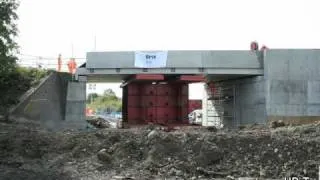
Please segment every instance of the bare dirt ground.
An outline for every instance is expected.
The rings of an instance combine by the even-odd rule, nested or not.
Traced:
[[[154,129],[154,127],[148,126],[142,128],[126,129],[105,129],[83,132],[66,131],[62,132],[49,132],[42,128],[37,123],[21,120],[14,120],[9,123],[0,122],[0,179],[29,180],[44,180],[91,179],[95,180],[102,179],[223,179],[236,179],[240,177],[251,177],[263,179],[283,179],[290,176],[310,177],[317,180],[320,162],[320,124],[283,127],[275,129],[247,127],[239,131],[231,130],[225,130],[211,131],[205,128],[184,128],[170,132]]]

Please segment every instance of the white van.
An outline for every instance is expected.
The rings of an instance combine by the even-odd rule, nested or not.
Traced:
[[[189,119],[189,123],[191,124],[195,124],[202,125],[202,109],[197,109],[193,111],[188,115]]]

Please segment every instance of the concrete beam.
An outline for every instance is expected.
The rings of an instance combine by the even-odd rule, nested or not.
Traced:
[[[238,68],[167,68],[149,69],[127,68],[123,69],[119,68],[100,69],[96,68],[98,69],[87,69],[86,71],[82,71],[77,73],[79,75],[120,75],[141,74],[205,74],[228,74],[233,75],[231,74],[238,75],[263,75],[263,69],[245,68],[242,69]]]
[[[259,60],[257,54],[250,51],[236,51],[168,51],[167,62],[166,68],[245,68],[256,68],[258,69],[263,67],[263,64]],[[125,51],[123,52],[87,52],[87,58],[86,67],[89,68],[135,68],[134,64],[135,58],[135,51]]]

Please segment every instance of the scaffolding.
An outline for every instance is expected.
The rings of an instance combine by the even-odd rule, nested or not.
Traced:
[[[215,84],[209,83],[211,84],[206,84],[206,89],[207,95],[206,102],[207,106],[204,110],[206,111],[207,117],[207,122],[208,126],[214,126],[220,128],[228,124],[236,122],[235,121],[235,102],[236,104],[235,97],[235,86],[233,85],[225,85],[221,83],[217,83]]]

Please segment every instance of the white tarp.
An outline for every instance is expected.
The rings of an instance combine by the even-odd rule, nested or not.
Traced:
[[[135,61],[134,66],[140,68],[161,68],[166,67],[167,59],[167,51],[159,51],[153,52],[155,51],[149,52],[136,51],[135,54]]]

